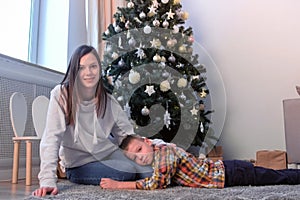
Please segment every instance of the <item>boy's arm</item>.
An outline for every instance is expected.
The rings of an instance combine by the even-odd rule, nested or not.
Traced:
[[[136,189],[136,182],[134,181],[118,181],[108,178],[102,178],[100,183],[100,187],[106,189]]]

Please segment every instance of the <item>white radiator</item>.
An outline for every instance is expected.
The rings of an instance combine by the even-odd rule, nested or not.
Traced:
[[[31,112],[32,101],[36,96],[43,95],[49,97],[51,89],[62,80],[64,74],[35,65],[14,59],[0,54],[0,180],[11,180],[11,175],[13,152],[13,145],[12,138],[14,135],[10,120],[9,107],[9,100],[12,93],[17,91],[23,93],[27,101],[28,111],[27,122],[25,132],[25,136],[35,135],[32,119]],[[33,149],[33,161],[32,159],[33,167],[33,175],[37,174],[39,167],[39,141],[33,143],[32,147]],[[22,143],[20,150],[20,159],[19,178],[25,177],[25,143]]]

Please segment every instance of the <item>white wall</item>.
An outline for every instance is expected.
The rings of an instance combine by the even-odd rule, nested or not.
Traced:
[[[225,124],[219,142],[224,148],[224,159],[246,159],[255,158],[255,151],[262,149],[278,149],[285,150],[285,138],[282,103],[283,99],[300,97],[296,94],[295,85],[300,85],[299,75],[300,71],[300,21],[300,1],[296,0],[228,0],[224,1],[218,0],[182,0],[183,10],[189,12],[189,18],[187,22],[193,29],[196,42],[200,43],[208,52],[216,64],[222,77],[226,93],[227,108]],[[209,80],[215,77],[208,77]]]

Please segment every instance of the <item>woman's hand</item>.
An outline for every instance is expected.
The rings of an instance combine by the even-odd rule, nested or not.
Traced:
[[[113,180],[109,178],[102,178],[100,183],[100,187],[104,189],[136,189],[136,185],[135,181],[132,181],[126,182]]]
[[[47,195],[48,194],[53,195],[57,195],[58,193],[58,188],[50,187],[42,187],[38,189],[37,189],[34,191],[32,193],[33,196],[43,197]]]

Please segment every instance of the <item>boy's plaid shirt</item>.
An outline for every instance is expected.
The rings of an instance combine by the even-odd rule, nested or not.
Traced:
[[[154,189],[165,188],[170,185],[177,185],[190,187],[207,188],[224,188],[225,175],[225,171],[223,163],[221,160],[215,162],[209,159],[201,159],[197,158],[189,153],[178,147],[162,144],[164,145],[153,145],[154,153],[154,159],[152,165],[154,171],[152,177],[147,178],[136,182],[136,188],[141,189]]]

